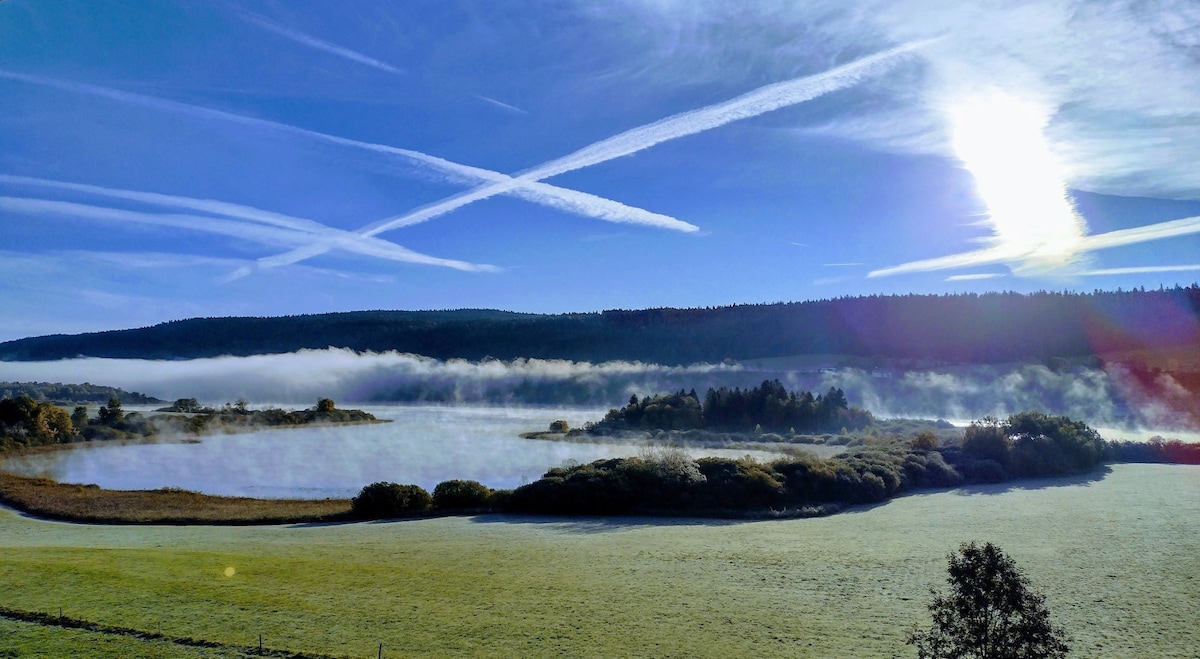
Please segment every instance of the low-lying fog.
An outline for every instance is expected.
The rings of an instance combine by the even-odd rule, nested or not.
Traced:
[[[252,403],[271,402],[310,407],[319,397],[331,397],[342,405],[398,402],[477,403],[508,405],[556,405],[605,408],[622,405],[630,396],[693,388],[702,395],[708,387],[756,386],[765,379],[779,379],[790,389],[822,392],[833,386],[842,387],[850,401],[879,415],[973,420],[989,414],[1001,416],[1032,409],[1070,416],[1100,427],[1178,429],[1177,400],[1148,398],[1136,379],[1118,366],[1105,370],[1075,366],[1052,369],[1040,364],[959,367],[909,371],[808,366],[801,370],[729,363],[673,367],[635,362],[582,363],[559,360],[445,361],[396,352],[359,354],[348,350],[326,349],[287,354],[174,361],[154,361],[87,358],[49,362],[9,362],[0,364],[0,380],[104,384],[171,400],[187,397],[214,404],[244,399]],[[1156,390],[1185,397],[1188,393],[1163,374]]]
[[[149,444],[97,443],[73,450],[38,454],[9,462],[5,468],[24,475],[45,476],[67,483],[93,483],[108,489],[151,489],[177,487],[211,494],[268,498],[302,498],[351,497],[370,482],[385,481],[417,484],[431,491],[438,482],[454,478],[477,480],[495,488],[510,488],[539,478],[547,469],[571,461],[586,462],[603,458],[639,455],[646,448],[631,444],[593,444],[520,439],[520,432],[545,429],[552,420],[563,419],[575,426],[600,417],[604,410],[462,406],[367,406],[373,414],[394,423],[350,426],[283,429],[200,438],[200,443],[169,442]],[[767,461],[780,455],[762,451],[698,449],[689,451],[695,458],[704,455],[739,457],[748,454]]]
[[[214,406],[244,398],[253,405],[272,403],[294,408],[311,407],[320,397],[332,397],[340,407],[362,407],[394,423],[333,428],[286,429],[204,438],[198,443],[99,445],[23,459],[15,468],[25,473],[119,489],[184,488],[213,494],[312,498],[353,496],[363,485],[380,480],[418,484],[428,489],[448,478],[474,479],[496,488],[514,487],[566,462],[635,455],[644,449],[634,445],[588,444],[519,439],[520,432],[545,429],[554,419],[565,419],[574,427],[600,418],[609,407],[623,405],[630,395],[724,386],[748,387],[776,377],[792,390],[826,391],[830,386],[842,387],[850,401],[882,417],[897,416],[969,420],[1033,409],[1072,416],[1098,427],[1107,439],[1145,440],[1158,433],[1192,442],[1200,440],[1196,431],[1180,432],[1169,401],[1149,400],[1129,385],[1127,373],[1078,367],[1053,370],[1044,366],[962,367],[932,371],[870,371],[821,367],[797,370],[725,363],[675,367],[629,362],[593,364],[553,360],[442,361],[401,353],[363,354],[333,348],[278,355],[174,361],[87,359],[0,364],[0,380],[106,384],[164,399],[195,398]],[[706,451],[693,454],[742,456],[746,451]]]

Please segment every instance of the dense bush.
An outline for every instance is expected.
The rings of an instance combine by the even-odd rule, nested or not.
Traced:
[[[7,448],[36,446],[74,441],[77,433],[70,416],[64,409],[48,403],[37,402],[27,395],[22,394],[15,398],[0,399],[0,450]]]
[[[427,491],[417,485],[404,485],[388,482],[376,482],[364,487],[351,503],[351,514],[359,519],[384,519],[404,516],[429,509],[433,499]]]
[[[994,417],[989,416],[980,421],[972,422],[965,431],[961,445],[962,451],[968,458],[983,461],[990,460],[1002,467],[1007,466],[1012,445],[1004,426],[999,420]]]
[[[435,508],[446,510],[461,509],[475,509],[487,507],[492,490],[475,480],[448,480],[440,483],[435,487],[432,497],[432,503]]]
[[[1108,450],[1106,444],[1097,431],[1082,422],[1072,420],[1064,416],[1051,417],[1040,412],[1026,412],[1009,417],[1005,425],[1006,435],[1012,439],[1011,465],[1016,476],[1038,476],[1086,472],[1095,468],[1105,460]]]
[[[827,460],[808,455],[766,463],[749,458],[735,459],[710,457],[693,460],[676,450],[634,458],[600,460],[584,465],[551,469],[541,479],[516,489],[506,506],[513,511],[584,514],[684,511],[721,514],[754,511],[806,509],[827,504],[879,502],[902,492],[917,488],[954,486],[964,481],[957,471],[936,452],[912,452],[902,442],[890,445],[866,448]]]
[[[763,463],[750,459],[702,458],[694,461],[679,451],[646,454],[638,458],[600,460],[589,464],[551,469],[539,480],[516,489],[501,508],[529,512],[587,514],[674,512],[718,513],[805,510],[830,504],[857,504],[879,502],[911,490],[955,486],[965,483],[998,483],[1017,477],[1065,475],[1090,471],[1107,459],[1153,462],[1200,462],[1200,446],[1162,440],[1141,444],[1106,444],[1093,428],[1067,418],[1026,411],[1002,422],[992,417],[970,425],[960,446],[949,445],[933,451],[938,439],[930,434],[911,442],[899,437],[870,440],[852,450],[829,459],[803,456]]]

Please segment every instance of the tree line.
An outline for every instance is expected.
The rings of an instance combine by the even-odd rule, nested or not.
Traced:
[[[799,355],[835,354],[871,358],[912,359],[977,364],[1087,357],[1148,346],[1194,346],[1200,310],[1200,285],[1169,289],[1082,293],[1005,293],[852,297],[804,302],[683,309],[612,310],[603,312],[547,315],[475,310],[439,311],[372,311],[269,318],[202,318],[177,321],[139,329],[27,338],[0,344],[1,360],[45,360],[81,356],[170,359],[294,352],[301,349],[347,348],[357,351],[400,351],[443,359],[538,358],[584,361],[638,360],[669,365]]]
[[[39,382],[0,382],[0,399],[16,398],[21,395],[26,395],[38,402],[48,402],[60,405],[91,404],[103,404],[115,397],[129,404],[161,404],[162,400],[136,392],[125,391],[119,388],[88,383],[74,384]]]

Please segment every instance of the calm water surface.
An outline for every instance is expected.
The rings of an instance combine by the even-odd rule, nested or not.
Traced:
[[[351,497],[368,483],[379,481],[414,483],[430,490],[440,481],[456,478],[477,480],[495,488],[510,488],[539,478],[547,469],[571,460],[583,462],[604,458],[637,455],[641,447],[634,445],[589,444],[520,439],[519,433],[545,429],[552,420],[565,419],[574,427],[601,417],[605,410],[526,408],[415,406],[383,406],[363,408],[392,423],[341,427],[284,429],[201,438],[199,443],[111,444],[97,443],[69,450],[32,456],[7,464],[9,470],[70,483],[93,483],[108,489],[153,489],[172,486],[216,495],[291,498]],[[747,452],[698,449],[691,454],[739,457]],[[766,452],[748,452],[762,459],[776,457]]]

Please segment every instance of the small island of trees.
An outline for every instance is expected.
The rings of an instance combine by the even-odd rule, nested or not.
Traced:
[[[383,421],[364,411],[338,409],[331,398],[320,399],[314,407],[302,410],[288,411],[276,408],[251,409],[243,399],[217,408],[200,405],[195,398],[178,399],[170,406],[158,409],[158,414],[148,415],[138,412],[126,412],[120,398],[113,396],[92,417],[86,405],[76,405],[71,413],[52,403],[36,400],[25,393],[15,397],[0,399],[0,452],[90,441],[151,438],[167,435],[198,435],[246,431],[263,428],[326,424],[378,423]]]
[[[639,398],[633,394],[625,407],[610,410],[602,420],[586,425],[583,431],[590,434],[601,435],[630,430],[701,430],[721,432],[764,432],[787,433],[836,432],[842,429],[856,430],[871,425],[874,419],[869,411],[850,406],[842,389],[831,388],[824,395],[807,392],[789,392],[779,380],[769,380],[752,389],[730,388],[708,389],[702,403],[695,390]]]

